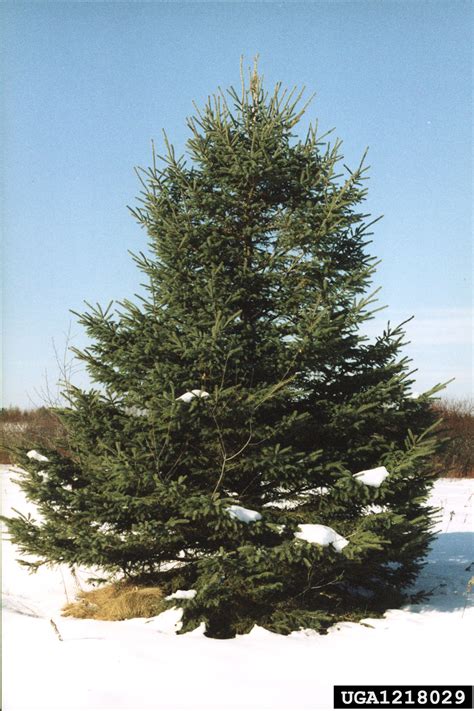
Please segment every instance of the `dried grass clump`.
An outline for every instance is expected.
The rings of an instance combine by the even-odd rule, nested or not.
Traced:
[[[165,609],[163,601],[163,593],[159,587],[142,587],[130,584],[117,583],[86,591],[81,591],[78,595],[78,600],[65,606],[62,611],[62,615],[71,617],[115,621],[143,617],[152,617],[158,615]]]

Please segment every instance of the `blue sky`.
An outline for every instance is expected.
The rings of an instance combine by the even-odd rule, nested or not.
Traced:
[[[3,27],[1,58],[5,89],[2,101],[3,187],[3,405],[40,405],[47,378],[52,392],[58,375],[54,346],[62,357],[69,328],[72,344],[81,347],[86,341],[69,310],[83,310],[83,300],[105,304],[139,292],[141,276],[126,251],[145,249],[146,237],[127,212],[140,189],[132,167],[149,165],[151,138],[162,147],[162,127],[180,151],[187,137],[185,118],[219,86],[238,85],[241,54],[249,65],[257,52],[268,87],[280,80],[286,85],[304,85],[317,95],[307,115],[343,139],[346,162],[353,165],[369,145],[370,177],[367,211],[385,216],[376,226],[371,252],[382,259],[374,284],[381,287],[380,302],[389,306],[369,328],[374,334],[386,324],[417,316],[408,326],[409,353],[418,369],[417,388],[422,391],[438,381],[456,377],[447,394],[459,398],[472,393],[470,328],[471,308],[472,103],[472,5],[461,1],[396,1],[316,2],[4,2],[0,9]]]

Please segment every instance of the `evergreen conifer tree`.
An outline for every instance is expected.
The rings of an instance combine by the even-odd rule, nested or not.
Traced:
[[[8,519],[9,531],[22,552],[38,558],[27,564],[57,563],[98,567],[107,574],[158,584],[169,594],[186,588],[197,592],[183,601],[183,632],[204,622],[209,636],[228,637],[258,624],[282,634],[305,626],[322,630],[337,619],[355,619],[403,602],[403,589],[414,581],[431,537],[432,511],[425,503],[435,475],[430,458],[436,446],[429,393],[413,399],[408,361],[399,354],[404,335],[402,327],[388,328],[373,343],[360,334],[361,325],[372,317],[374,297],[367,294],[376,263],[366,250],[372,224],[361,207],[366,195],[364,160],[355,170],[341,169],[340,141],[324,142],[313,125],[301,140],[294,132],[305,110],[296,91],[267,93],[255,69],[248,85],[215,95],[189,122],[188,163],[166,141],[167,155],[140,173],[143,191],[133,214],[149,235],[149,253],[133,257],[146,278],[146,295],[136,302],[121,301],[117,309],[91,306],[80,317],[92,344],[79,354],[99,388],[88,390],[68,388],[69,405],[59,412],[69,435],[63,449],[19,452],[22,488],[38,508],[41,518],[18,516]]]

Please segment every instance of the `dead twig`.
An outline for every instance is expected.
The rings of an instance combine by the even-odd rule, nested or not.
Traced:
[[[56,624],[52,618],[50,619],[50,623],[55,633],[58,638],[58,640],[62,642],[63,640],[63,639]]]

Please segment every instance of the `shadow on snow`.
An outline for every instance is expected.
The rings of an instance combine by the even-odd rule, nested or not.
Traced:
[[[439,534],[434,541],[428,554],[426,563],[413,589],[415,592],[421,590],[431,592],[431,596],[425,602],[407,607],[412,612],[425,612],[434,611],[451,612],[464,609],[474,604],[474,594],[470,591],[469,582],[474,574],[474,532],[446,532]]]

